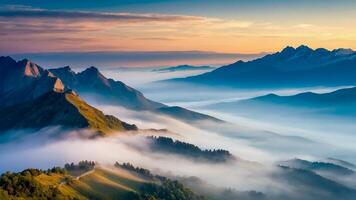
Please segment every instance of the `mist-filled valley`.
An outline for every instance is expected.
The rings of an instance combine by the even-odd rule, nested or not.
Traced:
[[[134,0],[114,1],[82,0],[43,1],[21,0],[0,0],[0,200],[356,200],[356,50],[355,17],[356,1],[344,0],[283,1],[205,0],[184,1]]]
[[[42,88],[24,103],[12,105],[10,99],[22,95],[21,92],[2,97],[2,102],[10,104],[0,112],[5,116],[0,141],[0,173],[8,171],[17,172],[30,168],[46,170],[54,166],[63,166],[67,163],[76,163],[85,160],[97,162],[94,174],[113,168],[113,163],[129,163],[149,170],[154,174],[178,181],[194,192],[210,199],[312,199],[321,197],[325,199],[353,199],[356,193],[355,170],[356,170],[354,126],[352,115],[313,112],[312,104],[302,108],[289,103],[271,105],[267,103],[252,101],[273,93],[282,96],[291,96],[306,92],[312,92],[316,95],[331,93],[342,88],[353,89],[349,86],[266,89],[240,89],[225,87],[212,87],[193,84],[166,83],[164,80],[196,75],[207,71],[195,70],[171,71],[163,72],[155,70],[161,68],[135,69],[99,70],[93,67],[76,72],[67,67],[56,69],[50,69],[48,79],[59,77],[65,88],[54,82],[58,95],[51,92],[41,96]],[[25,64],[25,70],[31,70],[30,76],[42,76],[28,86],[17,86],[20,88],[31,87],[46,78],[46,71],[30,61],[23,61],[16,65]],[[120,77],[132,84],[135,89],[128,86]],[[51,107],[51,114],[47,116],[45,108]],[[75,91],[66,91],[67,86]]]

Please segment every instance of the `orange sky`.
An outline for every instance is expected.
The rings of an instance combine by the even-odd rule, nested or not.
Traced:
[[[301,17],[292,17],[287,20],[265,19],[241,19],[232,17],[228,18],[210,17],[198,15],[150,14],[124,13],[120,12],[64,11],[26,8],[28,9],[11,9],[6,12],[0,12],[0,51],[12,53],[34,52],[71,51],[177,51],[195,50],[234,53],[253,53],[277,51],[288,45],[297,46],[305,44],[315,48],[322,47],[330,49],[343,47],[356,49],[356,20],[344,16],[331,20],[316,18],[312,20]]]

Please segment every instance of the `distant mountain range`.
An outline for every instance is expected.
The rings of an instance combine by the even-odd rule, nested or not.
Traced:
[[[321,48],[315,50],[303,45],[297,48],[287,47],[279,52],[267,55],[261,58],[246,62],[240,60],[232,64],[224,66],[212,71],[200,75],[182,78],[167,80],[169,82],[188,82],[198,84],[203,84],[213,86],[222,86],[246,88],[272,88],[318,86],[333,86],[352,85],[356,84],[356,52],[350,49],[336,49],[331,51]]]
[[[288,96],[279,96],[275,94],[270,94],[245,100],[221,103],[210,105],[207,108],[230,112],[237,112],[244,111],[266,113],[277,113],[273,111],[293,111],[295,115],[299,113],[308,114],[325,114],[352,117],[356,117],[356,87],[341,89],[332,92],[319,94],[310,92],[301,93],[296,95]]]
[[[280,165],[306,170],[309,170],[317,173],[338,176],[354,175],[355,173],[353,170],[337,164],[329,162],[314,161],[314,162],[309,161],[296,158],[294,159],[285,161],[280,163]]]
[[[201,70],[207,70],[214,69],[214,67],[206,66],[199,66],[183,65],[178,65],[180,66],[171,67],[167,67],[155,69],[151,70],[154,72],[167,72],[184,71]]]
[[[183,121],[187,121],[191,122],[201,120],[208,120],[219,121],[218,119],[178,107],[170,107],[160,103],[152,101],[144,97],[143,94],[119,81],[108,79],[100,73],[97,68],[91,67],[79,73],[75,73],[68,67],[46,70],[26,59],[17,62],[10,57],[0,57],[0,130],[18,129],[22,128],[39,129],[48,126],[53,126],[58,125],[69,128],[90,128],[100,134],[106,134],[114,131],[131,130],[136,130],[137,126],[128,124],[110,115],[106,115],[97,109],[91,106],[78,96],[76,91],[83,97],[89,96],[105,104],[112,104],[121,106],[135,110],[146,110],[161,114],[167,115]]]

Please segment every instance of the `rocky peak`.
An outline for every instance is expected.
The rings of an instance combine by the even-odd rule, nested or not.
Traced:
[[[57,92],[63,92],[65,89],[65,87],[61,80],[59,78],[55,78],[55,81],[53,86],[53,90]]]
[[[283,54],[289,54],[295,51],[296,49],[294,47],[288,46],[284,48],[281,52]]]
[[[26,59],[19,61],[17,64],[20,69],[24,71],[23,72],[24,76],[33,77],[37,77],[41,76],[41,71],[42,73],[43,69],[39,67],[39,66],[27,59]]]
[[[110,86],[109,81],[105,76],[101,74],[97,68],[93,66],[91,66],[78,74],[80,79],[84,79],[92,81],[99,81],[103,84],[107,86]]]
[[[83,73],[92,74],[99,74],[100,73],[98,69],[96,67],[92,66],[88,68],[83,71]]]

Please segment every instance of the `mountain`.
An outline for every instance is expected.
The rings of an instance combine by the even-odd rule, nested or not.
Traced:
[[[299,159],[294,159],[290,160],[282,162],[281,161],[281,165],[299,169],[308,170],[318,173],[323,174],[327,174],[337,176],[341,176],[354,175],[355,173],[354,171],[348,168],[329,162],[312,162],[305,160]]]
[[[154,72],[167,72],[184,71],[201,70],[207,70],[214,69],[213,67],[207,66],[199,66],[183,65],[178,65],[180,66],[171,67],[167,67],[151,70]]]
[[[217,122],[222,122],[222,121],[213,117],[176,106],[171,107],[148,99],[140,92],[128,86],[122,82],[106,78],[96,67],[90,67],[79,73],[73,72],[68,66],[63,68],[53,69],[49,69],[55,76],[60,78],[66,86],[76,91],[82,96],[88,96],[95,99],[100,102],[110,104],[121,106],[131,109],[138,110],[146,110],[172,117],[182,121],[189,122],[204,120],[209,120]]]
[[[324,177],[317,174],[312,171],[284,166],[280,166],[281,171],[275,172],[272,176],[280,181],[279,183],[285,185],[289,185],[288,189],[289,189],[298,193],[294,194],[294,198],[289,197],[284,194],[280,194],[283,198],[280,199],[303,199],[307,200],[320,199],[339,199],[350,200],[355,199],[356,194],[356,190],[355,190],[344,185]]]
[[[315,50],[303,45],[297,48],[288,47],[277,53],[267,55],[258,59],[246,62],[240,60],[232,64],[224,66],[210,72],[195,76],[168,80],[165,82],[189,82],[199,84],[205,84],[219,86],[223,86],[247,88],[269,88],[319,86],[329,86],[352,85],[356,84],[356,52],[349,49],[338,49],[330,51],[322,48],[315,49]]]
[[[26,59],[17,62],[10,57],[0,57],[0,106],[5,106],[12,105],[34,99],[50,91],[64,91],[64,86],[60,79],[56,77],[50,72],[46,70]]]
[[[33,100],[24,103],[11,106],[0,109],[0,129],[1,131],[13,129],[38,129],[50,126],[61,126],[65,128],[89,128],[101,135],[108,134],[115,131],[133,130],[137,130],[136,125],[131,125],[121,121],[115,117],[110,115],[106,115],[97,109],[89,105],[84,101],[73,91],[59,92],[51,91]]]
[[[171,107],[148,99],[140,92],[128,86],[122,82],[106,78],[96,67],[91,67],[79,73],[75,73],[69,66],[61,68],[47,70],[26,59],[17,62],[10,57],[0,57],[0,107],[4,107],[18,104],[33,100],[46,93],[51,91],[62,92],[69,89],[72,89],[79,93],[84,99],[89,98],[105,104],[109,104],[121,106],[135,110],[146,110],[171,116],[180,120],[192,122],[192,120],[216,120],[215,118],[192,111],[179,107]]]
[[[263,112],[267,112],[278,109],[286,111],[290,110],[294,112],[295,114],[304,112],[305,115],[306,113],[313,114],[329,114],[342,116],[355,117],[356,115],[356,86],[351,88],[340,89],[332,92],[319,94],[317,93],[307,92],[294,95],[290,96],[281,96],[274,94],[270,94],[249,99],[231,102],[220,103],[207,106],[208,108],[213,109],[232,112],[237,112],[245,110]]]
[[[192,111],[189,110],[178,106],[172,106],[168,107],[162,107],[155,110],[155,112],[161,114],[169,116],[180,120],[188,123],[196,121],[202,121],[206,120],[216,122],[224,122],[221,120],[207,115]]]
[[[112,104],[118,104],[125,107],[132,109],[156,109],[165,105],[152,101],[144,97],[142,93],[128,86],[122,82],[111,79],[106,78],[103,74],[101,74],[97,68],[93,67],[88,68],[80,73],[74,73],[69,66],[61,68],[49,70],[57,77],[61,79],[66,86],[76,91],[83,96],[84,95],[90,95],[90,97],[94,98],[102,102]]]

